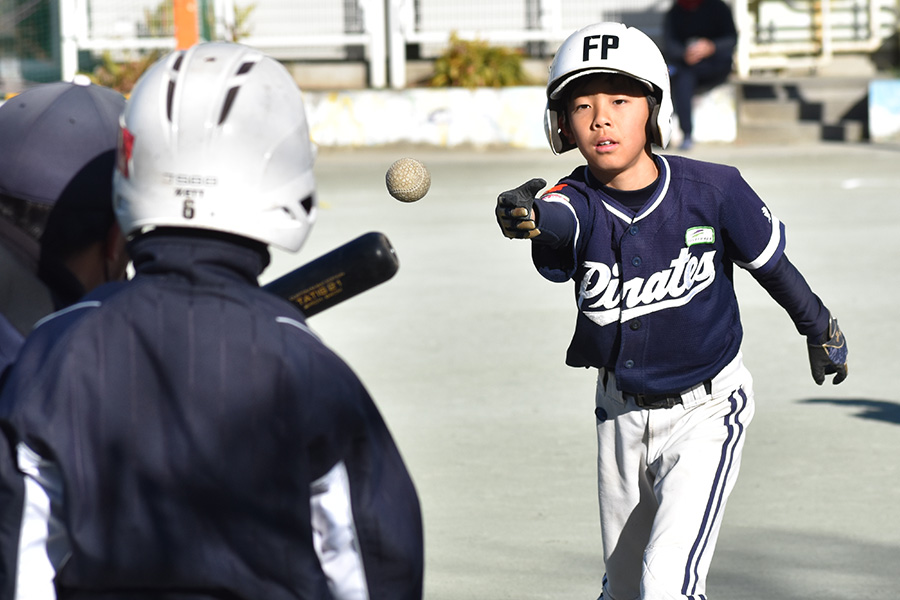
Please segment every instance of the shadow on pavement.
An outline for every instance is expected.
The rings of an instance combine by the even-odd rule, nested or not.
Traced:
[[[860,408],[855,416],[864,419],[881,421],[900,425],[900,403],[888,401],[868,399],[846,399],[824,398],[814,398],[799,401],[808,404],[832,404],[840,406],[850,406]]]
[[[761,598],[784,600],[838,600],[849,597],[868,600],[896,597],[896,567],[897,546],[821,532],[817,533],[750,527],[732,528],[730,536],[719,545],[709,580],[710,596],[730,600],[757,600]]]

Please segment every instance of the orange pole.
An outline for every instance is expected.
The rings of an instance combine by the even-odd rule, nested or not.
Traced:
[[[185,49],[191,47],[199,41],[199,27],[197,15],[197,5],[196,0],[173,0],[174,26],[176,45],[176,49]]]

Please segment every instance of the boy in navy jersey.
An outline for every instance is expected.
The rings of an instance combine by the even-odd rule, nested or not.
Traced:
[[[672,106],[666,64],[654,42],[641,32],[618,23],[600,23],[575,32],[562,44],[551,66],[544,126],[555,154],[577,148],[588,162],[536,199],[546,182],[537,178],[499,196],[495,215],[506,237],[532,240],[532,260],[541,275],[554,282],[574,281],[578,315],[566,362],[573,367],[597,367],[596,419],[598,439],[599,501],[606,571],[602,597],[607,600],[704,599],[706,579],[726,502],[737,478],[746,428],[755,412],[751,379],[741,360],[741,326],[732,280],[734,264],[749,271],[790,315],[800,333],[807,337],[812,376],[819,385],[829,373],[837,385],[847,376],[847,348],[836,321],[784,254],[784,227],[734,168],[653,153],[651,143],[665,148],[671,133]]]

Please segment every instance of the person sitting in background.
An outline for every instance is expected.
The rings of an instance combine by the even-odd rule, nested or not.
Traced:
[[[731,10],[722,0],[677,0],[665,16],[663,34],[664,40],[663,48],[669,67],[673,102],[683,136],[681,149],[688,150],[693,146],[692,102],[698,88],[718,85],[727,79],[733,68],[733,53],[738,39]]]

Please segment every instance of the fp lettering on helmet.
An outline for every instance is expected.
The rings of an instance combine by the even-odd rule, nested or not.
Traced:
[[[584,37],[583,56],[583,61],[588,63],[591,50],[595,50],[599,48],[601,52],[601,60],[606,60],[608,57],[608,50],[619,48],[619,37],[615,35],[610,35],[595,35]],[[601,40],[599,46],[592,42],[597,39]]]

